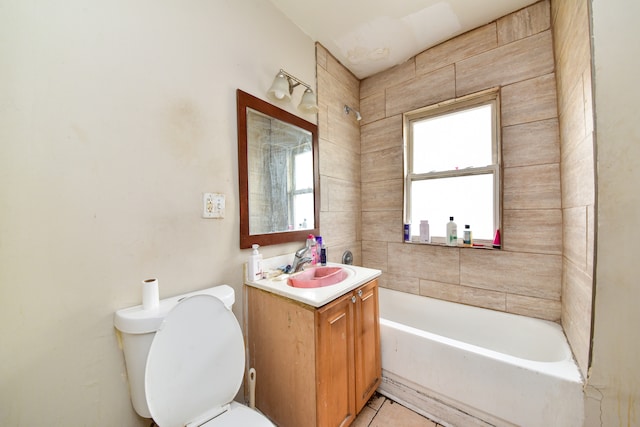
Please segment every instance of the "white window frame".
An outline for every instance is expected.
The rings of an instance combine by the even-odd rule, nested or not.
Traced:
[[[501,191],[502,187],[501,170],[502,162],[500,128],[500,94],[498,88],[495,88],[458,98],[452,99],[411,111],[403,114],[404,162],[404,217],[405,223],[412,223],[411,212],[411,187],[413,182],[432,179],[468,176],[482,174],[493,174],[494,205],[493,214],[494,229],[501,229]],[[488,104],[492,105],[492,164],[480,167],[476,167],[457,170],[449,170],[415,174],[412,170],[413,161],[413,147],[412,122],[448,114]],[[441,242],[438,235],[431,242],[435,244],[444,243],[444,235]],[[485,244],[492,244],[491,240],[477,242]],[[459,229],[459,238],[463,231]]]

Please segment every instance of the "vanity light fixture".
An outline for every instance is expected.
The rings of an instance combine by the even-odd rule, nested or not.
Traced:
[[[360,121],[362,118],[360,112],[352,108],[347,105],[344,105],[344,110],[347,115],[352,111],[355,113],[355,117],[357,121]]]
[[[280,69],[267,93],[267,96],[274,101],[281,101],[283,100],[290,101],[293,90],[296,86],[301,85],[306,88],[302,96],[298,109],[305,113],[313,114],[318,112],[318,108],[315,94],[309,85],[285,71]]]

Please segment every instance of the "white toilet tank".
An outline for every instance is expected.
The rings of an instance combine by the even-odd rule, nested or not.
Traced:
[[[221,300],[230,311],[235,301],[235,292],[229,285],[220,285],[206,289],[192,292],[160,300],[159,308],[144,310],[141,305],[119,310],[115,313],[114,325],[120,333],[129,383],[131,397],[134,408],[139,415],[145,418],[151,418],[145,394],[145,383],[144,378],[148,353],[155,334],[166,315],[179,301],[187,297],[204,294],[215,296]]]

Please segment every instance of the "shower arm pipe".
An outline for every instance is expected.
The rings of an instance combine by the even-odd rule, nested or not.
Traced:
[[[356,120],[359,121],[363,118],[362,117],[359,111],[356,110],[345,104],[344,106],[344,110],[347,115],[351,112],[354,112],[355,114]]]

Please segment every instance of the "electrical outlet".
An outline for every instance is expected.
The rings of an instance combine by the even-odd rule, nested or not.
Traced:
[[[202,218],[224,218],[225,208],[225,197],[223,194],[213,193],[203,193],[203,207]]]

